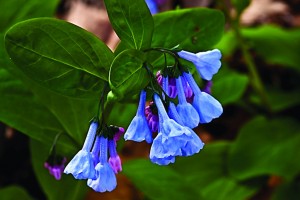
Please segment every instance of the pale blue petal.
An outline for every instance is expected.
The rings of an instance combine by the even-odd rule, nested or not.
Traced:
[[[221,66],[221,62],[220,61],[221,57],[221,53],[218,49],[214,49],[214,50],[204,52],[200,52],[196,54],[190,52],[184,51],[177,52],[180,57],[193,63],[201,77],[206,80],[211,80],[213,75],[216,74]]]
[[[189,129],[191,132],[190,138],[187,142],[184,148],[182,148],[182,156],[189,156],[193,155],[197,153],[203,148],[204,144],[197,134],[191,129]]]
[[[130,140],[134,141],[139,142],[146,140],[146,142],[151,143],[152,141],[152,134],[149,128],[146,118],[143,116],[135,116],[129,126],[125,134],[124,135],[124,139],[126,140]]]
[[[87,185],[93,189],[97,192],[104,192],[108,191],[110,192],[116,188],[117,184],[115,173],[114,174],[113,170],[107,162],[103,164],[99,163],[98,163],[95,168],[97,177],[95,180],[89,179],[87,183]]]
[[[189,103],[186,103],[182,104],[178,104],[176,108],[177,111],[180,117],[183,122],[184,125],[190,128],[194,128],[197,127],[200,121],[200,119],[198,113],[194,107],[190,104]]]
[[[68,164],[64,170],[64,173],[67,174],[71,174],[77,179],[92,179],[96,178],[95,173],[94,165],[94,161],[91,153],[87,151],[83,150],[80,150],[73,158]]]
[[[198,53],[197,55],[199,59],[198,59],[196,64],[195,62],[196,69],[203,79],[207,80],[211,80],[213,76],[213,75],[217,73],[221,66],[221,62],[220,61],[221,57],[221,53],[219,50],[215,49],[215,50],[204,52]]]
[[[223,109],[220,103],[214,98],[210,95],[204,92],[200,92],[199,94],[194,96],[193,105],[194,107],[197,111],[199,115],[200,119],[200,123],[209,123],[213,119],[217,118],[222,114],[223,110]]]

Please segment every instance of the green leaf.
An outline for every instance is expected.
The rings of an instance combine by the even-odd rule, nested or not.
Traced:
[[[85,137],[89,124],[90,119],[96,115],[96,112],[98,100],[98,96],[93,96],[93,98],[72,98],[61,95],[39,85],[31,79],[26,76],[22,71],[13,64],[7,56],[4,56],[0,61],[1,65],[5,66],[8,71],[13,74],[14,80],[20,79],[22,82],[18,81],[21,88],[24,89],[24,85],[32,91],[27,90],[30,94],[35,96],[34,101],[30,99],[26,103],[22,100],[23,96],[19,96],[16,101],[19,105],[28,105],[28,110],[25,109],[24,113],[25,115],[20,117],[20,122],[15,123],[10,126],[12,126],[34,138],[39,140],[41,136],[51,136],[51,143],[55,135],[59,132],[65,132],[74,140],[65,142],[67,144],[71,144],[71,148],[78,148],[79,144],[81,145]],[[45,108],[44,113],[52,116],[59,125],[59,131],[55,131],[51,134],[40,134],[44,132],[39,128],[36,132],[36,136],[32,135],[31,130],[34,126],[30,127],[23,118],[29,119],[27,114],[33,112],[30,110],[38,110],[40,106]],[[33,120],[34,124],[36,119],[40,123],[49,123],[51,127],[56,125],[51,119],[43,120],[44,118],[38,116],[42,113],[39,113]],[[31,131],[18,128],[16,127],[21,124],[28,125]],[[17,112],[13,104],[4,108],[12,110]],[[2,117],[7,123],[7,116]],[[19,119],[14,116],[13,115],[12,120]],[[8,86],[7,91],[12,91]],[[29,106],[34,102],[33,106]],[[10,103],[8,98],[8,104]],[[4,49],[0,49],[0,51]]]
[[[238,46],[238,43],[235,37],[236,37],[234,32],[232,30],[225,32],[221,40],[213,47],[219,49],[221,51],[222,55],[223,58],[228,56],[228,57],[233,55]]]
[[[23,20],[24,20],[36,17],[47,17],[54,16],[59,0],[12,0],[8,1],[0,1],[0,6],[1,10],[0,15],[0,32],[2,32],[14,24]]]
[[[127,47],[137,49],[144,49],[150,47],[152,37],[153,29],[153,20],[150,12],[144,0],[128,0],[124,1],[116,0],[105,0],[105,3],[110,20],[113,27],[115,31],[121,40]]]
[[[125,95],[129,97],[132,95],[136,94],[145,87],[149,82],[149,77],[146,70],[143,66],[146,59],[145,55],[143,52],[136,50],[132,49],[130,50],[126,50],[119,54],[114,60],[111,66],[109,76],[109,81],[110,87],[113,93],[121,100]]]
[[[299,71],[300,69],[300,58],[298,53],[300,50],[300,29],[285,30],[285,29],[274,26],[268,25],[264,25],[266,26],[262,26],[255,28],[251,28],[243,29],[242,32],[243,36],[247,39],[252,48],[254,48],[257,53],[261,56],[268,62],[272,64],[279,64],[283,66],[290,67]]]
[[[63,174],[61,180],[57,181],[54,177],[49,174],[49,172],[43,165],[49,154],[50,145],[45,145],[41,143],[34,140],[31,140],[30,144],[32,160],[33,168],[37,178],[42,188],[46,195],[48,200],[66,199],[71,200],[80,200],[84,199],[84,197],[87,191],[86,181],[79,181],[73,178],[73,176]]]
[[[247,88],[249,81],[249,79],[247,75],[240,74],[222,67],[218,74],[215,75],[213,80],[212,93],[214,97],[220,101],[222,105],[226,105],[237,101],[242,97],[244,93]]]
[[[32,199],[27,192],[27,191],[22,188],[18,186],[11,186],[7,187],[0,189],[0,199],[3,200],[14,200],[18,199],[27,200],[32,200]]]
[[[157,47],[172,48],[179,44],[179,47],[187,51],[200,52],[198,51],[209,49],[220,40],[223,33],[224,25],[224,17],[221,11],[204,8],[194,8],[192,9],[185,9],[165,12],[154,15],[154,20],[155,26],[154,30],[152,43],[151,47]]]
[[[276,188],[272,195],[272,200],[281,200],[285,199],[292,200],[298,200],[299,198],[300,184],[299,180],[293,180],[295,181],[287,182],[282,184]]]
[[[227,155],[230,147],[230,143],[226,142],[218,142],[205,145],[203,150],[202,150],[197,154],[190,157],[182,158],[178,157],[173,167],[185,180],[186,180],[187,184],[192,186],[196,188],[201,195],[207,200],[214,200],[216,199],[229,200],[233,199],[238,200],[243,200],[248,198],[254,194],[259,188],[259,186],[252,186],[248,184],[244,183],[240,183],[228,175],[227,162]]]
[[[298,89],[290,91],[286,91],[275,89],[268,89],[267,92],[267,94],[270,100],[269,102],[272,110],[275,112],[283,111],[284,110],[300,104],[300,90]]]
[[[154,164],[147,160],[135,160],[124,163],[123,168],[123,173],[132,181],[134,185],[144,193],[149,199],[158,200],[183,199],[190,199],[192,200],[197,199],[201,200],[203,198],[198,194],[196,193],[195,189],[188,184],[179,173],[177,173],[169,167],[165,166],[159,166]]]
[[[0,91],[1,95],[0,102],[0,120],[6,124],[18,130],[32,138],[41,141],[45,143],[51,143],[56,135],[57,134],[64,131],[64,129],[56,118],[46,107],[39,103],[32,93],[24,87],[23,83],[12,76],[4,69],[0,68]],[[74,144],[68,140],[64,140],[65,148],[73,149]]]
[[[262,117],[257,117],[249,122],[241,129],[237,139],[233,145],[229,154],[229,158],[228,163],[230,174],[240,180],[263,175],[271,175],[273,174],[285,177],[288,180],[300,172],[300,162],[295,162],[295,156],[292,152],[298,152],[300,145],[300,129],[299,122],[286,118],[281,118],[269,120]]]
[[[235,8],[236,8],[238,15],[240,15],[245,8],[248,7],[249,3],[250,5],[250,0],[233,0],[231,1]]]
[[[69,23],[59,20],[47,18],[29,20],[19,23],[8,30],[5,37],[5,43],[8,53],[18,68],[22,70],[24,74],[45,87],[67,96],[70,96],[78,98],[89,97],[99,93],[103,87],[104,81],[102,80],[107,80],[109,67],[113,58],[113,54],[106,45],[93,35],[78,27]]]

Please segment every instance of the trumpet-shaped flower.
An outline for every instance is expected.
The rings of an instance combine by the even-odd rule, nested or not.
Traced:
[[[94,179],[88,179],[87,184],[87,185],[95,190],[95,191],[100,192],[111,191],[115,189],[117,184],[115,174],[109,163],[107,162],[108,144],[108,139],[103,137],[104,136],[100,136],[100,143],[99,162],[95,168],[96,173],[96,178]],[[112,143],[114,143],[113,139],[112,141],[111,139]]]
[[[197,111],[199,115],[200,119],[200,123],[207,123],[211,121],[213,120],[211,119],[217,118],[222,114],[223,110],[223,109],[220,103],[214,98],[209,94],[201,91],[190,73],[184,73],[184,76],[191,87],[194,93],[193,105],[194,107]]]
[[[158,95],[154,93],[154,98],[156,105],[158,109],[159,117],[159,132],[157,136],[154,140],[150,150],[150,160],[155,163],[161,165],[166,165],[175,161],[175,156],[186,156],[190,154],[190,152],[195,151],[194,149],[190,149],[195,147],[191,145],[193,144],[189,144],[190,140],[193,139],[193,133],[190,129],[179,124],[172,119],[169,118],[163,105]],[[197,152],[199,152],[201,148],[199,147]]]
[[[146,97],[146,92],[141,90],[140,97],[138,108],[136,115],[131,122],[124,136],[125,140],[132,140],[138,142],[142,142],[140,141],[146,140],[146,142],[151,143],[152,141],[152,134],[147,123],[147,121],[144,110],[145,109]]]
[[[176,108],[177,108],[177,111],[182,120],[184,125],[190,128],[193,128],[197,127],[200,121],[199,116],[197,112],[193,106],[189,103],[187,102],[183,88],[182,84],[182,80],[181,77],[180,77],[176,79],[176,84],[178,93],[178,97],[179,103]]]
[[[90,151],[97,131],[98,126],[98,122],[92,122],[89,128],[83,147],[73,158],[68,164],[63,172],[67,174],[71,174],[77,179],[93,179],[96,177],[95,175],[94,160],[92,155]]]
[[[220,61],[221,57],[221,53],[218,49],[214,49],[214,50],[204,52],[194,53],[183,51],[178,52],[178,55],[182,58],[191,62],[195,65],[196,69],[203,79],[207,80],[211,80],[213,75],[218,72],[219,68],[221,67],[221,63]]]

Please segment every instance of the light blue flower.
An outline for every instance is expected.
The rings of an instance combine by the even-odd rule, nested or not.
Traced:
[[[178,113],[182,120],[184,125],[190,128],[194,128],[197,127],[200,121],[199,116],[197,112],[193,106],[189,103],[187,102],[184,91],[181,77],[178,77],[176,80],[176,88],[177,86],[179,104],[176,107]]]
[[[117,184],[116,177],[114,172],[110,165],[107,161],[108,159],[108,154],[107,156],[108,150],[108,139],[103,137],[104,136],[100,136],[100,143],[99,162],[95,168],[96,174],[96,178],[94,179],[88,179],[87,184],[87,185],[95,190],[95,191],[100,192],[111,191],[115,189]]]
[[[181,147],[182,156],[190,156],[196,153],[197,153],[203,148],[204,144],[202,141],[194,131],[188,127],[186,127],[190,133],[189,135],[188,133],[188,138],[185,138],[187,142],[185,146],[182,149]],[[170,103],[169,106],[169,117],[175,120],[178,124],[183,125],[183,122],[180,117],[173,103]]]
[[[96,172],[97,179],[93,180],[92,179],[88,179],[87,185],[97,192],[104,192],[109,191],[109,192],[115,189],[117,185],[116,176],[108,162],[104,163],[105,164],[98,163],[95,168]]]
[[[214,49],[214,50],[204,52],[194,53],[183,51],[177,52],[180,57],[193,63],[201,77],[206,80],[211,80],[213,75],[218,72],[219,68],[221,67],[221,63],[220,61],[221,57],[221,53],[218,49]]]
[[[146,140],[146,142],[151,143],[153,139],[152,138],[152,134],[148,125],[147,120],[145,114],[145,110],[144,112],[146,101],[146,92],[141,90],[140,97],[138,108],[136,115],[131,122],[125,134],[124,135],[124,139],[127,140],[132,140],[138,142],[142,142],[140,141]]]
[[[223,109],[220,103],[214,98],[209,94],[201,91],[190,73],[184,73],[184,76],[192,89],[194,93],[194,95],[193,104],[192,104],[197,111],[199,115],[200,119],[200,123],[207,123],[218,117],[222,114],[223,110]]]
[[[67,174],[71,174],[77,179],[93,179],[96,177],[95,174],[94,161],[92,155],[90,151],[97,131],[98,126],[98,122],[92,122],[89,128],[83,147],[73,158],[68,164],[63,172]]]
[[[170,163],[175,163],[175,156],[187,156],[192,154],[190,153],[198,153],[203,146],[203,143],[202,143],[196,147],[197,144],[190,140],[196,138],[192,135],[195,134],[190,128],[183,126],[179,124],[172,119],[169,118],[161,101],[158,95],[154,93],[154,98],[156,105],[158,109],[159,117],[159,132],[157,136],[154,140],[150,150],[150,160],[154,163],[161,165],[166,165]]]

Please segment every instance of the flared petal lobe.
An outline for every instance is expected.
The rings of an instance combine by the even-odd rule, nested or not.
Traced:
[[[201,77],[206,80],[211,80],[214,74],[216,74],[221,66],[221,64],[220,60],[222,56],[220,51],[218,49],[214,49],[214,50],[204,52],[200,52],[196,54],[190,52],[184,51],[177,52],[180,57],[193,63]]]
[[[91,153],[85,150],[80,150],[67,165],[64,171],[65,174],[71,174],[77,179],[92,179],[96,178],[94,165],[94,161]]]
[[[142,91],[140,95],[140,100],[137,113],[136,115],[131,122],[124,136],[125,140],[132,140],[138,142],[142,142],[140,141],[146,140],[146,142],[151,143],[153,139],[152,138],[152,134],[149,128],[145,114],[144,108],[145,110],[146,96],[146,92],[144,91]]]
[[[109,191],[109,192],[115,189],[117,185],[116,177],[114,172],[113,170],[107,162],[103,163],[105,164],[98,163],[95,168],[96,172],[96,176],[97,178],[95,180],[89,179],[87,183],[87,185],[93,189],[97,192],[104,192]]]

